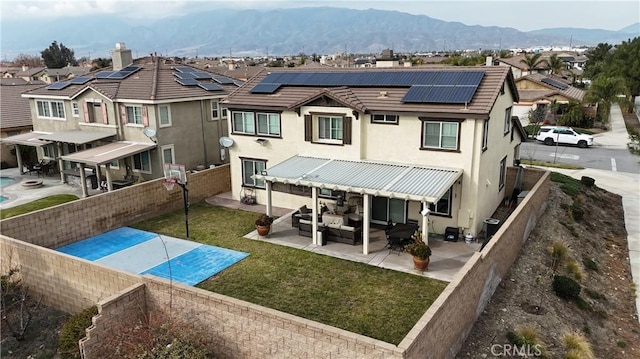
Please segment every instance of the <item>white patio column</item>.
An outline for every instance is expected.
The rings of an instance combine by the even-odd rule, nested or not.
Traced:
[[[88,192],[86,184],[86,180],[85,165],[84,163],[80,163],[80,177],[82,192],[82,197],[88,197]]]
[[[272,216],[272,191],[271,187],[272,185],[270,181],[265,181],[266,189],[266,212],[267,216]]]
[[[61,157],[63,152],[62,151],[62,144],[61,142],[57,142],[57,153],[56,153],[59,170],[59,171],[61,178],[61,184],[65,183],[65,175],[63,172],[64,168],[64,164],[62,159]]]
[[[23,173],[23,164],[21,154],[20,148],[21,149],[20,145],[16,144],[14,146],[16,153],[17,165],[19,170],[19,174],[22,175]]]
[[[105,166],[106,167],[105,171],[105,175],[107,184],[107,188],[108,192],[112,191],[113,190],[112,183],[111,184],[112,179],[110,169],[110,163],[106,163]]]
[[[422,234],[423,240],[427,245],[428,243],[428,219],[430,212],[427,202],[422,201],[422,204],[423,208],[421,212],[422,216]]]
[[[322,245],[318,238],[317,232],[318,224],[318,187],[312,187],[312,204],[313,202],[312,211],[312,243],[315,245]]]
[[[370,220],[369,222],[370,214],[370,200],[371,196],[368,194],[363,194],[363,213],[362,217],[363,235],[363,254],[367,255],[369,252],[369,242]]]

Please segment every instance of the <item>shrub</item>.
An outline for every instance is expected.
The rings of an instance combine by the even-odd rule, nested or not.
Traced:
[[[606,300],[606,299],[605,295],[600,293],[596,291],[591,290],[587,288],[585,288],[585,291],[590,298],[597,300]]]
[[[584,215],[584,210],[579,206],[577,202],[574,202],[571,207],[571,212],[572,216],[575,221],[580,221],[583,219]]]
[[[580,294],[581,288],[580,284],[574,280],[568,277],[559,275],[555,275],[552,284],[554,292],[560,297],[567,300],[577,300]]]
[[[536,329],[534,327],[527,325],[517,327],[514,331],[510,331],[506,333],[506,337],[509,342],[519,347],[528,346],[533,350],[534,346],[538,348],[542,353],[543,357],[545,352],[544,347],[544,343],[539,336]]]
[[[572,198],[577,196],[581,191],[582,185],[580,181],[566,175],[555,172],[551,172],[550,179],[554,182],[560,183],[560,189]]]
[[[582,334],[578,333],[568,333],[563,336],[563,342],[567,349],[566,359],[570,358],[585,359],[593,359],[594,355],[590,344],[586,338]]]
[[[158,343],[150,350],[145,352],[137,357],[139,359],[180,359],[184,358],[197,359],[205,359],[209,357],[206,350],[188,342],[175,338],[168,346],[164,343]]]
[[[98,313],[97,307],[93,306],[71,317],[63,326],[60,332],[58,340],[58,350],[62,358],[80,358],[79,344],[79,340],[86,336],[86,330],[92,323],[92,317]]]
[[[595,183],[595,179],[590,177],[584,176],[582,176],[580,182],[587,187],[593,187]]]
[[[553,265],[552,265],[554,269],[563,261],[568,258],[569,250],[566,244],[560,240],[556,240],[548,250],[551,255],[553,259]]]
[[[568,273],[572,275],[577,281],[582,281],[584,278],[584,273],[582,269],[576,261],[572,260],[568,261],[565,267]]]
[[[586,268],[597,272],[598,270],[598,266],[596,262],[592,259],[590,258],[583,258],[583,263]]]
[[[625,342],[622,340],[618,340],[617,342],[617,346],[621,348],[626,348],[626,342]]]

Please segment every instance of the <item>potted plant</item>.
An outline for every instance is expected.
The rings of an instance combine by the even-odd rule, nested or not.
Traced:
[[[423,240],[421,232],[416,231],[411,238],[412,242],[405,247],[406,251],[413,256],[413,260],[415,269],[423,271],[428,268],[431,253],[431,249]]]
[[[257,218],[255,222],[257,231],[260,236],[265,236],[269,233],[272,222],[273,224],[274,218],[269,216],[265,214],[262,214]]]

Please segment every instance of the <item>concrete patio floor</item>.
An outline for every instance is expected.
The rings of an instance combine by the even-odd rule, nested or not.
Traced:
[[[432,253],[428,270],[422,272],[414,269],[411,255],[403,252],[391,251],[385,248],[387,242],[383,229],[371,229],[369,248],[370,253],[366,255],[362,253],[362,245],[352,245],[328,241],[326,246],[319,246],[311,244],[311,238],[298,236],[298,229],[291,226],[291,214],[296,210],[290,209],[273,207],[274,216],[280,216],[273,223],[270,234],[265,237],[259,236],[255,230],[244,236],[245,238],[263,241],[300,249],[347,260],[364,263],[388,269],[427,277],[448,282],[452,281],[455,275],[475,252],[479,250],[481,243],[467,243],[462,240],[455,242],[444,241],[442,236],[430,235],[429,244],[432,249]],[[247,205],[232,199],[231,193],[227,192],[206,199],[207,204],[261,213],[266,213],[265,205]]]

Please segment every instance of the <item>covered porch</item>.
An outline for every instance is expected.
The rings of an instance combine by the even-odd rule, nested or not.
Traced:
[[[428,222],[430,213],[429,205],[438,201],[462,176],[462,169],[426,167],[405,164],[387,163],[369,161],[341,160],[300,156],[294,156],[274,166],[255,174],[254,178],[264,181],[266,190],[266,213],[271,216],[273,183],[291,184],[311,188],[312,207],[310,219],[312,223],[311,232],[312,244],[321,246],[320,230],[325,223],[321,223],[319,204],[319,190],[324,189],[343,192],[347,195],[356,195],[361,199],[360,212],[362,228],[362,254],[366,256],[375,249],[372,234],[372,199],[381,197],[421,203],[421,220],[416,223],[422,233],[423,240],[429,244]],[[408,218],[404,218],[393,222],[403,222]],[[343,196],[338,202],[347,199]]]

